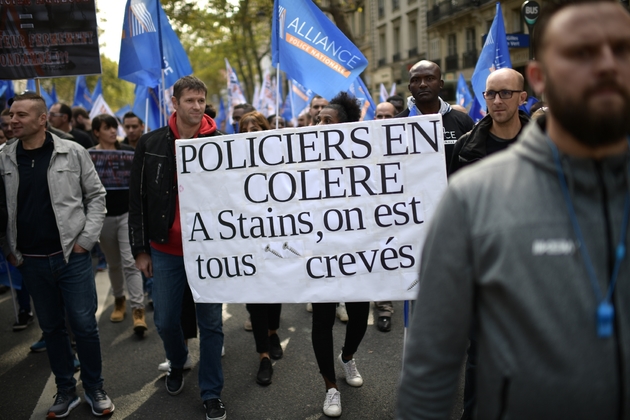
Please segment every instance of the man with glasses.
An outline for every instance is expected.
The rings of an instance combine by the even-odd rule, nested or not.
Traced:
[[[478,161],[491,154],[503,150],[513,143],[523,127],[529,120],[525,112],[519,110],[519,106],[527,100],[527,94],[524,90],[524,77],[515,70],[505,68],[491,73],[487,79],[484,95],[488,111],[487,115],[469,132],[459,138],[454,148],[448,171],[449,176],[461,168]]]

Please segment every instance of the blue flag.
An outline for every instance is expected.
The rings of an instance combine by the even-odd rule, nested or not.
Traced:
[[[531,116],[531,108],[534,104],[538,102],[538,99],[532,96],[530,96],[529,98],[528,96],[526,103],[519,106],[519,110],[521,110],[525,112],[529,115]]]
[[[310,106],[310,102],[315,95],[313,91],[304,87],[300,83],[293,79],[290,79],[289,82],[291,99],[293,110],[293,114],[296,119],[303,110]]]
[[[102,83],[102,79],[100,76],[99,78],[92,94],[92,104],[96,103],[96,99],[97,99],[99,95],[103,95]]]
[[[221,125],[222,125],[226,118],[226,113],[224,104],[223,99],[224,98],[220,97],[219,106],[215,120],[215,122],[219,128],[220,130]]]
[[[78,76],[76,80],[75,89],[74,101],[72,106],[80,106],[84,108],[89,112],[92,107],[92,96],[87,86],[85,76]]]
[[[272,27],[272,66],[279,64],[281,69],[290,77],[329,100],[342,91],[347,91],[352,83],[367,66],[368,61],[358,48],[341,32],[311,0],[275,0]]]
[[[36,92],[36,83],[34,79],[28,79],[27,82],[26,87],[26,91],[35,92]]]
[[[472,103],[471,107],[469,111],[469,115],[472,119],[475,124],[481,120],[486,114],[480,104],[478,100],[473,100]]]
[[[512,68],[509,52],[501,7],[500,3],[496,2],[496,14],[479,57],[471,79],[473,89],[476,101],[480,103],[481,109],[485,109],[486,105],[483,96],[486,86],[486,81],[491,72],[503,68]]]
[[[149,88],[138,84],[135,89],[135,100],[133,106],[133,112],[143,120],[149,129],[154,130],[160,128],[162,125],[160,121],[160,110],[159,91],[157,87],[153,88]]]
[[[6,100],[5,101],[14,97],[15,95],[13,81],[11,80],[0,80],[0,97],[4,98]]]
[[[462,73],[460,72],[457,86],[456,99],[457,104],[467,108],[470,103],[471,103],[473,99],[467,84]]]
[[[365,121],[374,120],[376,112],[376,106],[368,90],[363,81],[360,77],[357,77],[354,82],[351,86],[348,92],[354,96],[360,101],[361,105],[361,121]]]
[[[156,86],[161,84],[163,68],[167,88],[173,85],[178,78],[192,73],[192,68],[187,55],[171,26],[159,0],[127,0],[122,35],[118,77],[136,84],[146,86]]]
[[[58,99],[56,91],[56,88],[54,82],[52,88],[50,95],[53,102],[53,104],[59,102]]]
[[[40,95],[44,100],[48,109],[50,109],[54,103],[51,96],[46,90],[44,87],[40,87]]]
[[[10,287],[12,287],[17,290],[21,290],[22,286],[22,279],[21,272],[15,267],[7,262],[3,254],[4,253],[0,253],[0,284]]]

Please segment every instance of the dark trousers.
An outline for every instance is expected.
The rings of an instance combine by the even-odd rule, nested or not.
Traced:
[[[197,337],[197,327],[196,308],[192,293],[188,284],[185,285],[183,296],[181,318],[181,325],[184,337],[184,339],[191,339]]]
[[[334,367],[335,356],[332,331],[336,315],[336,303],[313,303],[312,344],[320,372],[326,379],[333,383],[336,383],[336,379]],[[367,323],[369,312],[369,302],[348,302],[346,304],[349,320],[346,326],[346,332],[344,344],[341,352],[345,355],[350,355],[355,353],[364,336],[367,329]]]
[[[281,311],[281,304],[247,304],[246,307],[250,315],[253,333],[255,341],[257,353],[268,353],[270,349],[268,331],[271,330],[277,330],[279,327]]]

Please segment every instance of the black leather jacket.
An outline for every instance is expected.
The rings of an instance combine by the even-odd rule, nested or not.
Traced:
[[[150,241],[157,243],[166,243],[168,239],[168,232],[174,221],[177,190],[175,174],[176,166],[174,151],[174,145],[175,139],[172,130],[167,126],[143,135],[139,140],[136,148],[132,167],[129,192],[129,233],[131,250],[134,257],[143,252],[150,254]],[[200,133],[200,137],[212,136],[223,134],[216,130],[210,134]]]

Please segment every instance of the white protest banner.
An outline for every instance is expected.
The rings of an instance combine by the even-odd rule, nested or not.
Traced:
[[[427,226],[447,185],[441,116],[437,114],[416,117],[276,130],[176,141],[179,197],[185,267],[195,302],[251,303],[346,302],[414,299],[416,295],[421,250]]]

